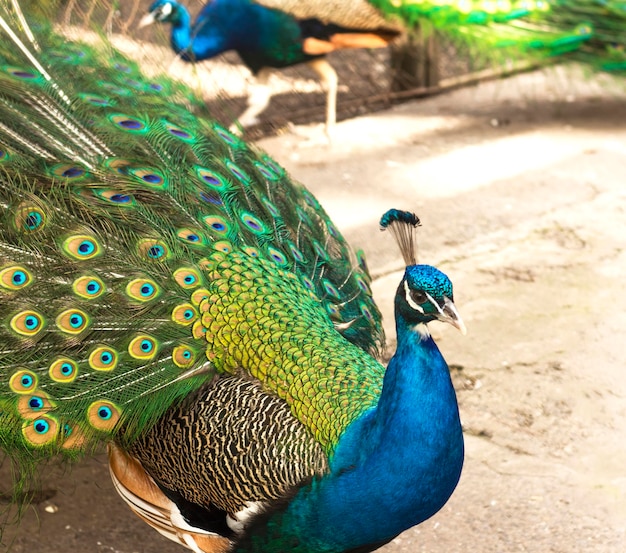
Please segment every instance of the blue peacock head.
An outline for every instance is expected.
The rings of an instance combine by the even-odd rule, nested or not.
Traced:
[[[143,27],[151,24],[156,21],[161,22],[165,22],[176,23],[181,14],[181,9],[183,9],[178,3],[172,0],[157,0],[149,6],[148,14],[143,17],[139,23],[139,27]]]
[[[416,263],[417,251],[415,239],[416,229],[420,224],[419,218],[413,213],[393,209],[386,212],[382,217],[380,222],[381,230],[389,229],[392,233],[398,244],[407,267],[403,278],[396,293],[395,300],[396,315],[401,318],[410,326],[427,323],[436,320],[449,323],[457,328],[465,335],[466,329],[453,301],[453,287],[449,277],[434,267]]]

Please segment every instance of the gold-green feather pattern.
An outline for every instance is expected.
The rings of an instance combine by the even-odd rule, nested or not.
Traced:
[[[0,44],[0,447],[25,461],[61,451],[72,455],[124,431],[122,439],[129,442],[171,406],[217,374],[245,371],[282,399],[328,453],[347,424],[376,402],[384,369],[372,356],[382,342],[379,314],[371,298],[368,273],[312,195],[266,155],[255,150],[213,120],[189,90],[166,79],[146,79],[134,64],[107,45],[96,47],[72,42],[41,28],[35,44],[21,39],[39,61],[34,62],[4,36]],[[69,72],[73,76],[58,87],[53,76]],[[13,16],[6,7],[0,13],[7,21]]]

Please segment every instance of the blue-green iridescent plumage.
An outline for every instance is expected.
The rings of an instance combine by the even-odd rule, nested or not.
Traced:
[[[464,449],[456,401],[446,364],[424,325],[436,318],[461,325],[452,303],[452,287],[446,276],[429,266],[409,266],[397,293],[398,350],[387,370],[372,357],[383,341],[379,318],[362,258],[355,256],[312,194],[271,160],[210,119],[202,103],[185,87],[165,79],[146,79],[134,63],[101,39],[91,47],[59,36],[38,20],[33,42],[12,9],[3,2],[0,17],[18,36],[0,43],[0,447],[26,472],[59,453],[73,458],[105,442],[135,461],[172,511],[164,523],[179,533],[177,512],[191,504],[208,518],[193,517],[212,538],[200,551],[296,551],[314,553],[372,549],[439,510],[453,491],[460,474]],[[280,468],[267,477],[274,480],[253,489],[252,483],[270,457]],[[208,463],[198,443],[227,443]],[[223,427],[223,409],[230,413],[233,426]],[[134,489],[119,492],[132,504]],[[251,504],[262,513],[243,514]],[[217,490],[201,489],[217,481]]]

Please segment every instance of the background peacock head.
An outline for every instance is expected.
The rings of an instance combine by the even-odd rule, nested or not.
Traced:
[[[390,230],[397,242],[407,266],[404,277],[400,283],[395,298],[396,319],[410,326],[425,324],[434,320],[450,323],[465,334],[466,330],[461,318],[453,302],[453,288],[450,279],[443,273],[434,267],[416,263],[417,253],[415,236],[417,227],[421,224],[419,219],[414,213],[392,209],[383,214],[380,222],[381,230]]]
[[[165,22],[176,23],[181,15],[181,7],[177,2],[169,0],[156,0],[150,7],[147,15],[143,17],[139,25],[141,27],[152,24],[156,21],[161,22]]]

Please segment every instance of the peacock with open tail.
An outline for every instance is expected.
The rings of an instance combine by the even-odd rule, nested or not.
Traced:
[[[26,477],[52,457],[78,458],[107,443],[113,484],[132,510],[159,532],[196,552],[368,552],[436,513],[450,497],[461,475],[463,440],[456,399],[447,365],[425,326],[436,318],[465,330],[456,309],[450,279],[434,267],[416,264],[414,235],[419,219],[407,211],[389,210],[380,222],[395,235],[407,266],[394,298],[398,348],[386,369],[374,358],[384,340],[364,258],[354,254],[313,195],[274,162],[210,119],[202,102],[180,83],[143,77],[137,66],[102,38],[89,44],[72,41],[44,21],[22,13],[17,1],[0,1],[0,419],[0,447]]]
[[[404,31],[420,27],[427,33],[434,29],[453,40],[469,44],[472,54],[497,63],[510,59],[534,61],[565,58],[582,61],[604,71],[626,71],[626,5],[619,0],[521,0],[517,1],[465,0],[210,0],[192,22],[188,10],[176,0],[156,0],[143,20],[143,25],[157,21],[171,24],[171,45],[184,61],[200,61],[233,49],[258,78],[258,85],[248,99],[248,107],[238,120],[243,127],[254,125],[271,100],[271,90],[267,84],[270,70],[307,62],[320,76],[327,90],[326,131],[330,132],[336,120],[337,75],[325,58],[326,54],[345,48],[373,48],[386,46]]]

